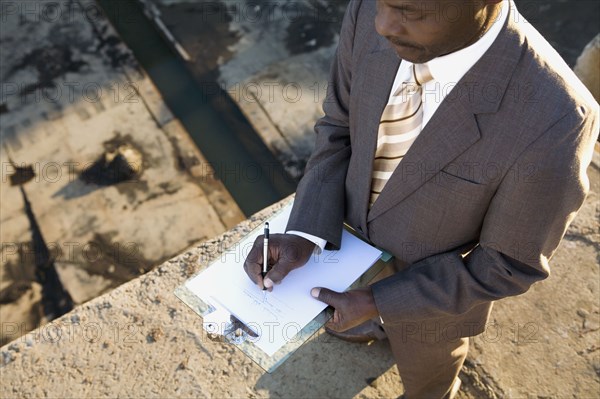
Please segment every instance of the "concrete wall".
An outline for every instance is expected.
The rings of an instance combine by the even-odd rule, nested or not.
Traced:
[[[195,397],[397,397],[403,390],[386,342],[377,342],[370,345],[349,344],[330,337],[321,331],[271,375],[267,374],[233,346],[209,340],[201,326],[201,319],[174,296],[173,290],[282,206],[289,198],[255,215],[219,237],[191,248],[145,275],[83,305],[61,318],[1,348],[1,397]],[[600,292],[600,233],[598,204],[600,191],[600,154],[596,151],[594,163],[589,170],[592,185],[590,194],[551,262],[553,274],[547,281],[534,285],[527,294],[497,302],[487,333],[472,339],[469,357],[461,375],[464,383],[460,398],[533,397],[595,397],[600,390],[600,306],[598,299]],[[15,337],[19,336],[18,325],[3,323],[2,329],[14,329]]]

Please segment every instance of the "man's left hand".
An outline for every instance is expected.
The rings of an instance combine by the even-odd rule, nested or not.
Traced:
[[[348,291],[343,293],[338,293],[325,288],[312,288],[311,295],[317,299],[335,308],[333,318],[325,326],[337,332],[342,332],[359,325],[366,321],[378,316],[378,312],[370,287]]]

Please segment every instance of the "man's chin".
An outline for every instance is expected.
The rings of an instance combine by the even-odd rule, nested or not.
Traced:
[[[399,57],[404,60],[417,64],[424,63],[430,60],[435,57],[432,57],[423,49],[415,47],[402,46],[394,44],[392,46]]]

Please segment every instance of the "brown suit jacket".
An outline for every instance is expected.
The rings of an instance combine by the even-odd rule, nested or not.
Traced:
[[[386,40],[377,34],[374,27],[375,1],[351,1],[344,20],[324,108],[325,116],[316,123],[316,146],[298,188],[288,230],[300,230],[326,239],[331,248],[339,247],[343,220],[347,222],[368,240],[393,254],[396,265],[402,271],[373,285],[373,292],[379,312],[386,323],[433,321],[457,325],[462,337],[482,332],[494,300],[523,293],[534,283],[549,276],[548,262],[585,197],[589,184],[586,173],[598,133],[598,105],[556,52],[518,13],[511,15],[493,45],[456,85],[418,137],[371,209],[368,205],[371,175],[379,120],[401,61]]]

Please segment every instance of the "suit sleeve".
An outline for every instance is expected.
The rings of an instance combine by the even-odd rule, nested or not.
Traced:
[[[525,149],[501,183],[486,213],[478,245],[466,256],[457,251],[438,254],[419,261],[406,270],[376,283],[372,287],[377,307],[385,323],[395,323],[459,315],[467,312],[477,305],[526,292],[532,284],[549,276],[549,261],[572,220],[583,203],[589,189],[589,183],[586,170],[591,161],[595,140],[599,134],[597,105],[593,111],[580,107],[562,118]],[[527,178],[517,173],[535,165],[535,173]]]
[[[326,249],[340,249],[345,205],[345,181],[351,153],[349,126],[349,102],[352,73],[352,58],[356,19],[361,1],[351,1],[344,18],[340,35],[340,40],[330,72],[330,79],[324,104],[325,116],[316,123],[315,130],[317,134],[315,148],[308,162],[305,173],[298,186],[292,211],[286,230],[301,231],[321,238],[327,241]]]

